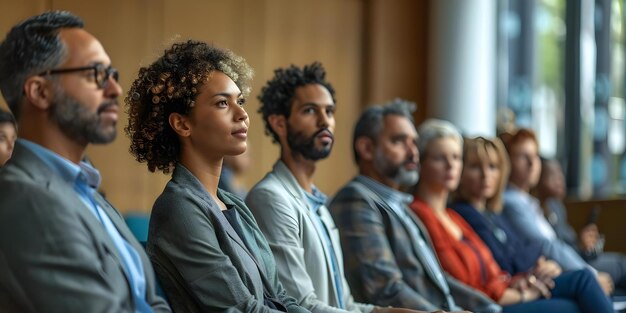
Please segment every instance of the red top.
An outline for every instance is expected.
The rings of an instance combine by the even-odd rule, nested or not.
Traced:
[[[410,206],[419,217],[426,227],[432,240],[437,255],[444,270],[460,281],[487,294],[491,298],[497,302],[502,296],[510,281],[510,276],[499,267],[488,248],[465,220],[451,209],[445,209],[451,219],[462,231],[461,241],[454,238],[450,232],[446,230],[435,214],[433,209],[424,202],[416,198]]]

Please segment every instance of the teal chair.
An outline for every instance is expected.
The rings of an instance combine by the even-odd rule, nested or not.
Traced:
[[[148,235],[149,223],[149,214],[141,212],[132,212],[124,215],[125,222],[133,234],[145,249]],[[157,277],[156,284],[156,293],[160,296],[167,300]]]
[[[148,235],[149,223],[149,218],[150,218],[149,214],[144,213],[140,212],[133,212],[125,214],[124,218],[127,225],[137,240],[145,247]]]

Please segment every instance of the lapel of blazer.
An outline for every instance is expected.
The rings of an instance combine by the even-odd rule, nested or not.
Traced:
[[[268,283],[264,266],[261,265],[256,255],[257,251],[251,251],[251,248],[242,241],[240,237],[228,221],[215,202],[209,194],[205,190],[205,188],[195,176],[187,169],[180,162],[176,167],[172,176],[172,179],[182,186],[187,186],[186,190],[199,200],[205,204],[203,208],[208,218],[214,217],[218,221],[229,237],[247,253],[255,263],[265,284]]]
[[[97,203],[103,210],[107,215],[120,234],[136,251],[141,257],[143,262],[143,248],[139,242],[132,233],[126,224],[123,218],[117,210],[105,199],[99,194],[95,194],[94,197]],[[144,273],[146,270],[144,266]]]
[[[273,170],[279,181],[287,192],[290,194],[297,205],[296,209],[301,211],[302,215],[306,217],[310,225],[313,225],[318,237],[322,242],[321,247],[322,245],[327,268],[332,270],[332,262],[330,252],[328,249],[334,249],[335,255],[339,256],[334,243],[332,237],[331,240],[333,247],[327,247],[324,241],[326,234],[322,233],[324,230],[317,227],[317,217],[313,216],[315,214],[311,209],[309,203],[303,190],[287,166],[279,159],[274,166]],[[323,225],[328,231],[329,236],[332,236],[331,225],[325,220],[323,211],[320,211],[320,219]],[[329,287],[333,289],[333,294],[337,295],[335,278],[331,272],[328,276],[331,282],[332,282]],[[342,260],[338,259],[338,263]]]
[[[73,186],[64,180],[36,155],[18,142],[15,147],[13,158],[13,163],[20,168],[31,177],[36,182],[44,186],[53,193],[58,194],[64,203],[66,210],[75,212],[79,216],[98,242],[102,243],[109,253],[115,256],[121,271],[123,271],[123,266],[118,252],[113,242],[98,218],[93,214],[91,209],[83,202]],[[99,254],[102,253],[100,249],[96,249]]]

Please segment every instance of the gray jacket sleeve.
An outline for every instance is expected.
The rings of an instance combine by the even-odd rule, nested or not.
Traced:
[[[588,267],[586,263],[574,249],[562,241],[557,238],[552,239],[545,236],[539,230],[533,219],[531,210],[535,209],[524,206],[522,201],[520,201],[514,196],[505,197],[503,215],[519,235],[527,241],[540,242],[542,246],[542,251],[545,256],[557,262],[565,271],[582,269]]]

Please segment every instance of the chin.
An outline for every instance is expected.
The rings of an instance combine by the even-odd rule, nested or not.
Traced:
[[[241,147],[236,147],[238,148],[234,149],[228,153],[226,154],[229,155],[234,156],[242,154],[247,150],[247,145],[245,145]]]

